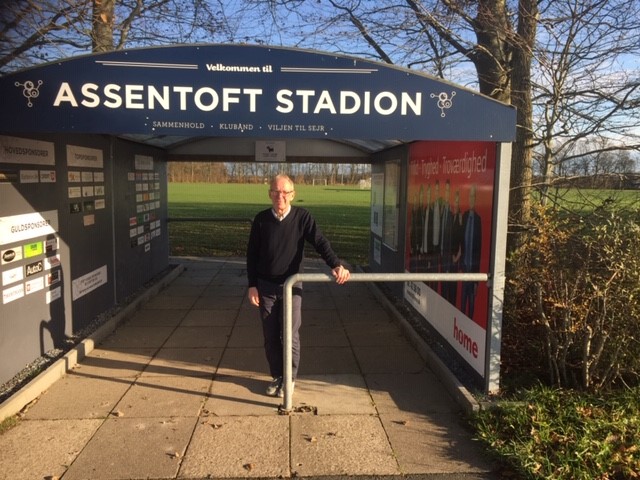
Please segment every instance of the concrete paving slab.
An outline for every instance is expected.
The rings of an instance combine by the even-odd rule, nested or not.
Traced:
[[[181,326],[232,326],[235,322],[238,315],[237,310],[222,310],[220,311],[215,309],[207,310],[192,310],[188,312],[182,321]]]
[[[153,298],[146,304],[143,307],[143,309],[169,309],[167,310],[176,309],[183,310],[192,308],[198,297],[171,296],[159,294]]]
[[[289,416],[258,416],[256,417],[217,417],[213,423],[209,419],[199,422],[177,478],[281,478],[290,476],[289,457]]]
[[[160,348],[165,342],[174,330],[174,327],[140,327],[124,325],[103,341],[100,346],[105,349],[116,348],[122,349],[127,348]]]
[[[300,332],[301,343],[303,350],[307,347],[349,347],[349,340],[345,332],[342,328],[337,328],[333,326],[310,325],[303,322]]]
[[[221,258],[212,258],[190,257],[175,257],[177,261],[185,265],[190,271],[195,273],[200,272],[219,272],[225,262],[225,259]]]
[[[338,296],[332,297],[336,309],[347,314],[351,313],[364,312],[374,310],[371,306],[377,306],[378,304],[372,295],[363,296],[359,295],[346,295],[342,296]],[[348,286],[344,287],[348,289]]]
[[[327,308],[323,309],[311,310],[305,309],[303,301],[302,323],[303,327],[306,325],[314,325],[328,327],[343,327],[337,310]]]
[[[436,376],[430,372],[422,372],[414,374],[371,374],[364,376],[378,412],[386,414],[394,413],[399,411],[411,413],[428,414],[436,412],[445,413],[454,413],[460,411],[460,407],[454,400],[442,387]]]
[[[212,280],[210,284],[211,286],[220,285],[234,285],[243,287],[247,287],[247,281],[246,272],[223,271],[223,272],[216,275]]]
[[[375,347],[354,345],[353,350],[361,369],[364,374],[375,373],[417,373],[425,369],[425,362],[419,354],[408,343],[404,345],[389,345],[385,347]]]
[[[216,375],[203,410],[207,415],[222,416],[250,416],[273,415],[278,413],[278,407],[284,402],[279,398],[266,396],[265,391],[271,380],[270,376],[260,376],[256,377],[235,375]]]
[[[325,284],[330,294],[338,300],[339,299],[345,300],[358,299],[367,305],[374,305],[368,301],[375,302],[375,297],[369,288],[366,283],[359,282],[357,283],[351,283],[344,285],[339,285],[333,282]]]
[[[491,463],[480,452],[477,445],[472,439],[471,433],[462,426],[460,418],[457,414],[438,414],[426,416],[404,412],[400,415],[386,414],[379,415],[403,474],[448,474],[457,473],[461,474],[491,472]]]
[[[349,283],[345,289],[345,285],[338,285],[334,283],[329,283],[325,284],[328,290],[332,296],[337,297],[352,297],[371,298],[371,292],[367,284],[362,282],[356,283]]]
[[[78,375],[106,378],[120,377],[124,378],[137,376],[147,367],[157,349],[155,348],[132,348],[128,349],[116,348],[104,348],[100,347],[95,349],[78,364],[74,367],[73,372],[80,374]]]
[[[331,374],[352,374],[361,372],[351,348],[347,347],[306,347],[301,350],[301,357],[299,371],[299,375]]]
[[[357,374],[338,374],[334,375],[320,375],[300,376],[295,383],[293,402],[294,409],[298,407],[310,407],[320,415],[333,415],[338,414],[347,415],[352,414],[375,415],[376,411],[372,399],[362,376]]]
[[[162,348],[151,361],[140,377],[143,378],[150,376],[205,376],[211,378],[216,371],[223,352],[223,348]]]
[[[246,259],[243,257],[226,257],[225,259],[219,260],[221,263],[222,270],[227,271],[232,271],[236,269],[240,270],[244,270],[246,267]]]
[[[218,263],[200,262],[184,262],[181,258],[179,262],[184,264],[187,271],[185,274],[190,276],[197,277],[208,277],[210,282],[221,270],[222,264]]]
[[[293,474],[299,476],[321,476],[344,475],[354,476],[363,475],[399,475],[400,471],[385,432],[378,418],[374,416],[362,415],[337,415],[327,416],[302,415],[291,417],[291,461]]]
[[[129,326],[145,327],[166,326],[176,327],[183,319],[187,314],[189,310],[185,309],[168,310],[166,309],[140,309],[125,324]]]
[[[64,476],[64,480],[126,480],[142,478],[174,478],[177,474],[179,466],[198,418],[174,417],[152,418],[113,418],[106,420],[74,462]]]
[[[206,290],[207,286],[205,285],[196,286],[190,285],[183,285],[171,284],[164,289],[158,294],[163,295],[174,296],[178,297],[180,296],[189,297],[198,297]]]
[[[106,380],[102,378],[88,378],[76,373],[67,375],[59,380],[38,398],[29,408],[26,415],[27,419],[82,419],[105,418],[114,407],[123,397],[132,384],[134,378],[111,378]]]
[[[269,375],[269,370],[263,347],[257,347],[253,348],[245,347],[243,348],[226,348],[224,352],[218,368],[218,373],[223,375],[242,376],[252,376]]]
[[[302,305],[304,309],[309,310],[316,310],[335,309],[334,299],[328,292],[324,295],[316,293],[310,294],[312,293],[306,292],[307,288],[305,287],[303,295]]]
[[[365,327],[360,324],[350,324],[345,326],[346,333],[351,344],[362,346],[379,346],[384,347],[390,345],[401,345],[406,348],[411,348],[407,339],[402,333],[400,329],[395,324],[384,322],[386,323],[376,323],[370,324]]]
[[[213,277],[203,276],[199,276],[193,275],[193,272],[183,273],[183,274],[177,278],[172,282],[172,285],[179,286],[186,286],[203,287],[209,285]]]
[[[368,325],[384,323],[391,323],[395,324],[386,311],[380,307],[378,303],[374,303],[375,308],[370,307],[357,309],[358,308],[347,307],[338,310],[339,317],[344,325],[355,324],[359,324]]]
[[[213,284],[206,287],[202,294],[202,297],[243,297],[247,294],[246,279],[245,284],[241,285],[235,284]]]
[[[230,348],[253,347],[262,347],[264,342],[262,326],[257,320],[251,325],[235,325],[229,339],[228,345]]]
[[[193,309],[200,309],[209,310],[215,308],[221,310],[235,310],[239,309],[245,296],[228,296],[224,297],[220,296],[211,296],[209,297],[200,297],[193,305]]]
[[[83,420],[36,420],[22,421],[12,429],[0,435],[0,480],[19,480],[57,478],[61,477],[102,423],[103,419]]]
[[[178,326],[172,333],[164,345],[164,347],[171,348],[202,348],[225,347],[231,333],[232,327],[228,326],[215,326],[211,327],[207,326],[189,327]]]
[[[211,385],[211,379],[202,377],[165,376],[166,377],[144,377],[139,379],[122,398],[113,409],[114,416],[128,418],[151,417],[167,417],[198,416]]]

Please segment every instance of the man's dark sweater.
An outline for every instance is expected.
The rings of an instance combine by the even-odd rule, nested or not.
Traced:
[[[332,269],[340,265],[339,259],[332,250],[329,242],[319,229],[315,220],[306,209],[292,206],[288,215],[281,221],[274,217],[272,209],[267,209],[257,214],[252,225],[247,250],[247,264],[248,286],[253,287],[257,286],[258,278],[282,285],[288,277],[302,271],[301,266],[304,255],[304,241],[309,242],[328,265]]]

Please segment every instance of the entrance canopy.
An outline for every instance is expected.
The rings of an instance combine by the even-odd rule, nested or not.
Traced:
[[[364,150],[376,151],[394,143],[418,140],[448,140],[510,142],[515,139],[515,109],[474,92],[411,70],[345,56],[288,48],[236,45],[189,45],[139,49],[82,56],[25,70],[0,78],[4,106],[0,111],[0,132],[7,134],[32,133],[92,133],[125,135],[134,140],[166,147],[196,137],[311,138],[350,142]]]

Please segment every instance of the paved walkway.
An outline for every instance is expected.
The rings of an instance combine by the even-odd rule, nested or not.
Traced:
[[[281,400],[264,396],[268,377],[257,310],[247,302],[243,259],[183,260],[186,270],[110,335],[70,372],[51,386],[40,398],[29,406],[16,427],[0,435],[0,479],[14,480],[55,479],[190,479],[259,477],[396,476],[436,479],[491,479],[490,468],[461,420],[460,408],[364,282],[339,286],[327,283],[306,284],[303,304],[302,361],[293,399],[294,413],[284,416],[277,412]],[[325,271],[314,262],[308,272]]]

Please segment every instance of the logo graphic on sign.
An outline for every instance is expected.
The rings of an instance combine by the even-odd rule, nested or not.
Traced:
[[[0,252],[1,263],[2,265],[7,264],[14,261],[21,260],[22,258],[22,250],[19,248],[13,248],[15,249],[10,249]]]
[[[44,269],[44,264],[42,260],[39,261],[31,264],[27,264],[25,268],[26,272],[26,277],[32,276],[42,272]]]
[[[16,87],[23,86],[23,95],[27,99],[27,103],[29,107],[33,106],[31,99],[39,97],[39,89],[43,82],[38,79],[37,86],[31,81],[25,81],[24,83],[14,82]]]
[[[23,246],[24,252],[24,258],[29,258],[34,257],[40,255],[44,253],[43,246],[43,242],[33,242],[35,243],[28,244]]]
[[[438,99],[437,104],[438,107],[441,111],[441,117],[446,117],[445,110],[451,108],[453,105],[453,97],[457,94],[454,90],[451,94],[451,98],[446,92],[442,92],[437,95],[432,93],[429,97]]]

